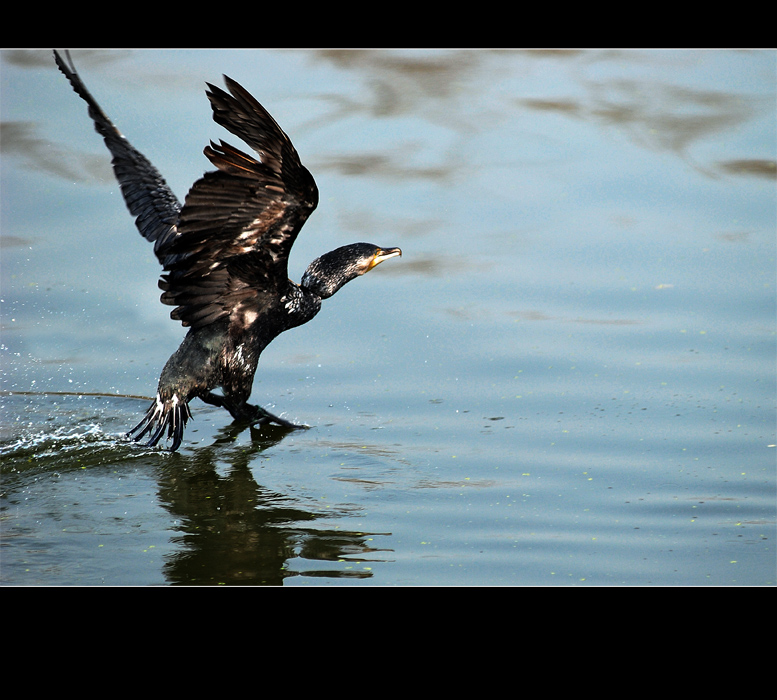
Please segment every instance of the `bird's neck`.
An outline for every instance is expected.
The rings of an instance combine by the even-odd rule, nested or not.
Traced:
[[[319,257],[310,264],[302,277],[300,286],[305,291],[321,299],[326,299],[332,296],[344,285],[356,276],[352,271],[344,268],[337,256],[337,251],[333,251]]]

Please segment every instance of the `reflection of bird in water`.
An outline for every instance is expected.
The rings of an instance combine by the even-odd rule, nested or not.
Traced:
[[[152,243],[165,272],[159,283],[162,302],[175,307],[170,316],[190,329],[162,371],[155,399],[140,423],[128,433],[138,440],[150,433],[149,445],[155,445],[166,431],[173,451],[179,447],[190,412],[188,402],[194,398],[226,408],[235,419],[256,425],[270,422],[290,428],[294,425],[248,402],[260,353],[279,333],[312,320],[323,301],[345,284],[390,257],[401,255],[400,249],[357,243],[338,248],[311,262],[298,285],[288,279],[287,264],[290,250],[303,224],[318,203],[318,190],[312,175],[301,163],[294,146],[267,111],[240,85],[224,75],[228,92],[208,84],[214,120],[250,145],[259,156],[258,160],[222,141],[208,145],[203,152],[216,167],[195,183],[181,206],[155,167],[122,136],[87,90],[67,53],[64,58],[55,50],[55,61],[78,95],[88,103],[89,114],[113,156],[113,168],[128,207],[141,234]],[[211,393],[218,386],[224,395]]]
[[[288,428],[266,424],[246,444],[236,441],[238,430],[234,423],[219,428],[214,442],[168,463],[159,474],[157,501],[175,520],[173,540],[178,544],[165,556],[163,571],[167,583],[190,585],[282,585],[287,578],[296,576],[335,579],[369,579],[375,575],[369,563],[390,561],[390,550],[377,544],[392,533],[353,531],[340,524],[327,527],[326,523],[334,517],[354,515],[354,504],[330,502],[322,509],[316,498],[274,489],[257,482],[255,478],[262,453],[280,443],[288,433]]]

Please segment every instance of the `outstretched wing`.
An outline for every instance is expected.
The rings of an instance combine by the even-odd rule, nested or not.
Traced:
[[[257,316],[271,300],[276,301],[288,284],[288,257],[296,236],[318,201],[318,191],[312,175],[302,164],[291,141],[265,109],[238,82],[224,76],[228,92],[209,84],[208,96],[212,104],[214,120],[249,144],[258,154],[259,160],[222,141],[208,145],[203,152],[217,168],[197,181],[188,194],[180,214],[178,233],[161,251],[166,272],[160,284],[163,302],[177,307],[170,315],[187,326],[199,327],[240,311]]]
[[[176,224],[182,207],[156,168],[138,151],[124,137],[105,114],[85,86],[75,68],[69,53],[65,51],[65,57],[54,51],[56,64],[69,81],[77,94],[87,103],[89,115],[94,121],[95,129],[103,138],[112,155],[112,165],[130,214],[136,217],[137,228],[146,239],[154,243],[155,254],[164,262],[161,252],[177,233]]]

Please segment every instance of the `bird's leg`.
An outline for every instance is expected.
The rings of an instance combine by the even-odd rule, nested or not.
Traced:
[[[218,407],[225,407],[225,402],[224,397],[210,392],[206,394],[202,394],[198,397],[204,402]]]
[[[296,424],[279,417],[271,413],[262,407],[253,405],[244,401],[238,402],[210,392],[200,396],[201,400],[209,404],[227,409],[232,416],[236,421],[249,423],[253,426],[258,426],[270,423],[289,428],[307,428],[308,426]]]

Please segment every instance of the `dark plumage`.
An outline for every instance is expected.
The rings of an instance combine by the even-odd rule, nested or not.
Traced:
[[[248,402],[260,353],[281,332],[310,321],[320,309],[321,300],[332,296],[340,287],[386,259],[401,254],[401,250],[360,243],[341,247],[322,256],[309,265],[299,285],[288,279],[287,264],[290,250],[303,224],[318,204],[318,191],[314,179],[300,161],[293,144],[267,111],[240,85],[224,75],[227,92],[208,83],[214,120],[250,145],[259,156],[258,160],[222,141],[208,145],[203,152],[218,169],[207,173],[192,186],[182,207],[154,166],[123,137],[87,90],[66,51],[65,57],[54,51],[55,61],[78,95],[88,104],[89,114],[112,155],[113,168],[128,207],[141,234],[151,242],[164,271],[159,283],[162,302],[175,307],[170,315],[190,329],[181,344],[167,362],[160,376],[156,398],[139,424],[128,433],[137,441],[149,434],[148,445],[154,445],[166,434],[174,451],[180,445],[190,413],[188,403],[195,397],[228,410],[234,419],[255,424],[271,422],[293,428],[292,424]],[[211,393],[218,386],[223,395]]]

